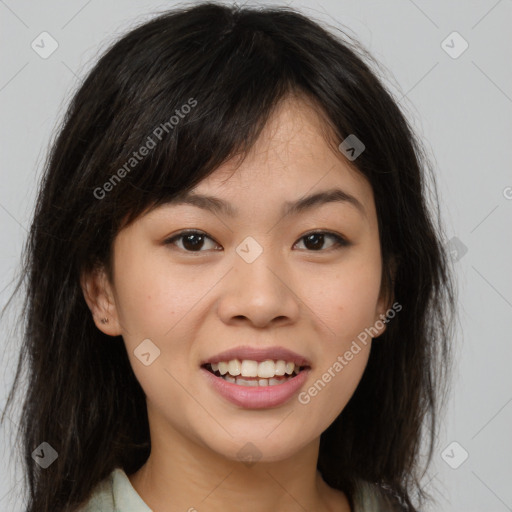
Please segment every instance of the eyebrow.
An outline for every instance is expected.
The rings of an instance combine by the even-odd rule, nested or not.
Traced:
[[[291,215],[296,215],[324,204],[334,202],[347,204],[353,206],[364,216],[366,216],[366,211],[363,205],[357,198],[345,191],[337,188],[326,190],[311,194],[294,201],[286,201],[283,205],[281,213],[283,217]],[[185,192],[165,203],[171,205],[187,204],[195,206],[205,210],[219,213],[230,217],[234,217],[238,215],[238,210],[229,203],[217,197],[191,192]]]

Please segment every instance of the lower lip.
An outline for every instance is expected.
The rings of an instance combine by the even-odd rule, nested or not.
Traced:
[[[245,408],[260,409],[280,406],[290,400],[294,394],[298,391],[305,382],[311,369],[309,368],[304,370],[292,378],[288,379],[285,383],[272,386],[244,386],[231,383],[221,378],[216,376],[205,368],[200,368],[202,372],[216,391],[226,399],[234,404]]]

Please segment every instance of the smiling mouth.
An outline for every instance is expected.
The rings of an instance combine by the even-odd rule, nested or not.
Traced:
[[[211,363],[207,363],[201,366],[217,377],[233,384],[248,387],[255,387],[276,386],[281,385],[293,379],[303,371],[310,369],[310,366],[295,366],[291,374],[279,375],[275,375],[269,378],[245,376],[241,375],[234,376],[227,372],[224,375],[220,373],[219,369],[214,370]]]

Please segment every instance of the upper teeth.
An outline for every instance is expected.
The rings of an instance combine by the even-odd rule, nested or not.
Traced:
[[[287,362],[283,360],[278,360],[274,362],[273,360],[266,360],[259,363],[253,360],[241,360],[236,359],[226,362],[212,363],[211,366],[214,372],[218,370],[222,376],[228,373],[233,376],[269,378],[276,376],[289,375],[293,373],[295,369],[300,369],[292,362]]]

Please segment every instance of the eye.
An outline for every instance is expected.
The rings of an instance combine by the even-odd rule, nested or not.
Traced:
[[[205,252],[200,250],[204,247],[204,241],[207,239],[216,243],[215,241],[204,232],[195,230],[187,230],[179,233],[168,239],[163,242],[167,245],[176,245],[175,242],[182,240],[184,244],[179,248],[188,252]],[[321,248],[327,237],[335,241],[330,248],[341,248],[351,245],[348,241],[340,235],[327,231],[314,231],[302,236],[299,240],[305,240],[305,244],[310,250],[318,252]]]
[[[203,247],[205,239],[214,240],[203,232],[195,230],[188,230],[177,234],[164,242],[167,245],[174,245],[174,242],[177,240],[183,239],[183,249],[187,252],[203,252],[199,250]]]
[[[305,240],[305,245],[309,246],[314,251],[319,251],[321,246],[322,246],[326,237],[334,240],[334,244],[330,248],[339,248],[344,247],[350,245],[348,241],[341,236],[335,233],[327,231],[314,231],[302,236],[299,240]]]

